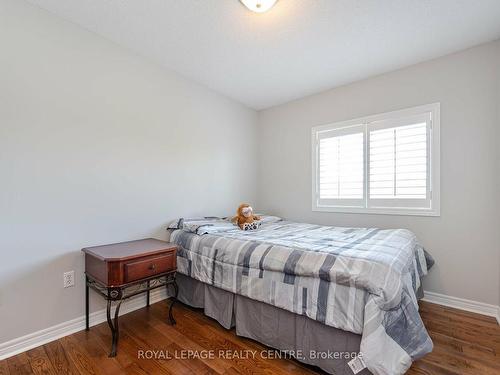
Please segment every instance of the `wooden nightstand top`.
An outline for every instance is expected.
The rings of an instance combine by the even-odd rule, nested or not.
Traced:
[[[83,248],[82,251],[87,254],[106,262],[113,261],[124,261],[140,257],[144,257],[167,252],[165,251],[176,249],[177,245],[168,242],[150,238],[106,245]]]

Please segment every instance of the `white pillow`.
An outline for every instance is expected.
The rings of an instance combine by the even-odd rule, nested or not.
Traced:
[[[280,217],[269,215],[264,215],[258,214],[256,215],[261,217],[261,223],[275,223],[281,221],[283,221],[284,220]]]

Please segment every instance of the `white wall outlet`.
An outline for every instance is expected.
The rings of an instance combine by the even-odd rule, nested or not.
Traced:
[[[68,271],[63,274],[63,284],[64,288],[73,287],[75,282],[75,280],[74,271]]]

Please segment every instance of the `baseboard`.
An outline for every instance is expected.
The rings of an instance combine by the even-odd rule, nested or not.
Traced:
[[[72,320],[11,340],[0,344],[0,360],[2,360],[15,355],[45,344],[71,334],[85,329],[85,315]],[[141,308],[146,305],[146,300],[144,296],[140,296],[123,302],[120,312],[120,316]],[[90,325],[93,326],[102,323],[106,321],[106,308],[90,314]],[[167,298],[165,290],[156,289],[151,292],[151,303],[155,303]]]
[[[423,300],[432,303],[467,311],[489,316],[496,318],[500,325],[500,307],[493,305],[480,302],[445,295],[433,292],[424,291],[424,296]]]

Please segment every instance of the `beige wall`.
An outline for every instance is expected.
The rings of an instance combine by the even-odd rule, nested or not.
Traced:
[[[241,200],[254,200],[255,162],[247,156],[254,154],[256,113],[228,99],[170,73],[91,33],[17,0],[0,0],[0,330],[0,343],[84,315],[83,258],[79,250],[85,246],[153,236],[163,238],[167,221],[179,215],[230,214]],[[65,289],[61,286],[63,271],[76,270],[76,287]],[[102,300],[92,300],[93,310],[103,308]]]
[[[297,220],[341,226],[374,226],[386,228],[403,227],[411,229],[436,259],[436,265],[425,282],[425,290],[497,305],[499,301],[500,221],[497,176],[499,157],[498,79],[500,62],[500,41],[362,81],[260,112],[258,143],[261,157],[258,175],[258,207],[267,209],[276,214]],[[343,120],[426,104],[441,102],[441,217],[422,217],[311,212],[311,127]]]

